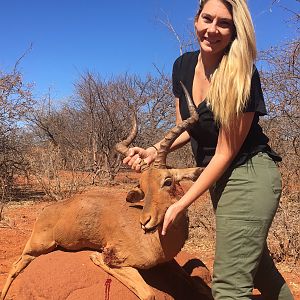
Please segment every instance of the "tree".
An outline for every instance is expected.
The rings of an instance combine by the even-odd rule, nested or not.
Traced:
[[[28,164],[25,158],[26,142],[23,138],[23,134],[22,121],[26,115],[30,113],[34,101],[32,97],[32,86],[28,84],[24,84],[21,73],[17,69],[17,63],[14,69],[11,73],[0,72],[0,193],[1,191],[0,201],[4,201],[9,196],[14,185],[14,179],[16,174],[20,174],[22,172],[26,172]]]

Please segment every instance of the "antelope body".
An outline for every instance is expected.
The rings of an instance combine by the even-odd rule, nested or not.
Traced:
[[[197,168],[187,169],[165,169],[166,154],[160,152],[153,166],[142,171],[139,186],[128,193],[127,202],[122,200],[116,201],[106,198],[105,200],[84,196],[75,198],[50,205],[43,209],[34,226],[33,231],[20,257],[13,265],[3,288],[0,300],[4,299],[12,282],[25,267],[34,259],[40,255],[48,253],[59,247],[68,250],[74,251],[88,248],[98,251],[91,256],[93,262],[118,279],[131,290],[141,299],[155,299],[152,289],[146,284],[137,269],[148,269],[158,264],[172,260],[179,252],[183,246],[188,236],[188,219],[186,214],[181,215],[165,236],[161,236],[161,228],[165,212],[169,206],[180,198],[177,182],[183,179],[195,180],[200,174],[201,170]],[[130,137],[117,147],[118,151],[124,154],[128,151],[128,147],[137,131],[135,127]],[[165,137],[166,143],[161,148],[166,152],[176,137],[173,130]],[[191,125],[190,119],[179,130],[181,132]],[[178,126],[175,130],[178,136]]]

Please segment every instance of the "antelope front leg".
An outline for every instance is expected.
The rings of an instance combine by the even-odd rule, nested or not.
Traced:
[[[142,300],[155,300],[155,295],[152,289],[144,280],[140,274],[135,268],[129,267],[111,268],[104,263],[103,256],[100,252],[96,252],[91,254],[90,258],[95,264],[99,266],[105,271],[117,279],[122,283],[128,288]]]

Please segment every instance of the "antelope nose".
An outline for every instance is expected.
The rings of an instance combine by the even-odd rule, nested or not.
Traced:
[[[142,214],[140,218],[140,221],[142,228],[145,228],[146,224],[149,223],[150,219],[151,221],[151,215],[149,214]]]

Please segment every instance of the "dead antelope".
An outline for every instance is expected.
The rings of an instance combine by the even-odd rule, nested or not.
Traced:
[[[195,180],[200,174],[201,170],[197,168],[183,169],[166,169],[166,155],[173,141],[185,130],[189,129],[197,119],[198,116],[187,90],[183,87],[190,106],[191,117],[172,129],[165,137],[153,166],[143,168],[140,180],[139,187],[130,192],[127,197],[127,202],[123,201],[113,202],[109,199],[101,200],[97,199],[75,198],[50,205],[43,209],[36,221],[31,235],[20,258],[13,264],[1,294],[1,300],[4,299],[12,282],[27,265],[38,256],[53,251],[58,247],[75,251],[88,248],[99,251],[91,256],[92,261],[120,281],[137,295],[141,299],[155,299],[154,293],[150,286],[146,284],[137,269],[148,269],[159,264],[172,260],[179,252],[183,246],[188,236],[188,217],[184,214],[179,217],[176,224],[169,229],[166,236],[161,236],[161,228],[165,212],[170,205],[180,197],[176,191],[176,183],[183,179]],[[137,131],[135,125],[130,135],[127,139],[116,146],[118,151],[126,155],[129,145],[135,137]],[[135,202],[143,199],[143,209],[139,206],[128,202]]]

